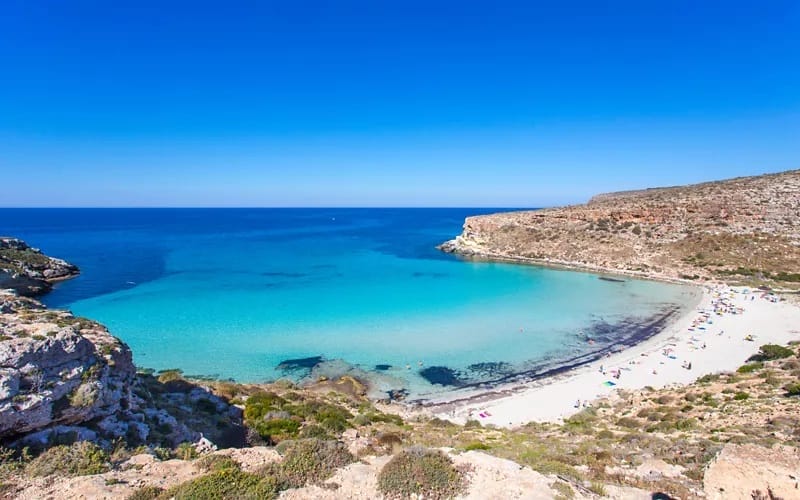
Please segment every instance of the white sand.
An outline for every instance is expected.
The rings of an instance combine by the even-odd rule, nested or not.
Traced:
[[[475,400],[457,403],[455,410],[432,408],[436,416],[461,423],[471,418],[483,423],[506,427],[518,426],[531,421],[558,421],[577,412],[576,401],[592,401],[620,389],[639,389],[649,386],[657,388],[672,384],[691,383],[702,375],[724,371],[732,371],[740,366],[764,344],[785,344],[793,340],[800,340],[800,307],[787,302],[774,303],[762,296],[761,292],[743,293],[746,289],[721,287],[714,289],[704,289],[700,302],[694,310],[654,337],[632,348],[550,379],[534,382],[522,388],[480,403]],[[725,298],[729,304],[744,309],[740,314],[715,314],[711,308],[712,302],[719,296]],[[710,312],[710,323],[705,322],[690,330],[702,312]],[[621,369],[619,379],[614,378],[611,371]],[[681,366],[691,361],[691,371]],[[753,335],[754,341],[744,340],[747,335]],[[664,349],[672,349],[669,356],[664,354]],[[608,381],[615,383],[612,387],[603,384]],[[600,371],[601,364],[606,372],[604,376]]]

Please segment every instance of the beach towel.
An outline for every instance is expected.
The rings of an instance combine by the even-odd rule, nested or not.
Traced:
[[[617,385],[613,382],[611,381],[607,381],[603,383],[604,386],[611,387]]]

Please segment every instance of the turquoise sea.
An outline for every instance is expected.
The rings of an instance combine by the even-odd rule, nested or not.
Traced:
[[[20,237],[49,254],[70,260],[82,269],[81,277],[62,283],[43,301],[51,307],[63,307],[101,322],[132,347],[137,365],[156,369],[181,368],[185,373],[246,381],[305,378],[354,370],[373,379],[377,391],[406,390],[414,397],[466,385],[533,376],[554,367],[577,363],[623,343],[632,343],[650,335],[696,300],[696,291],[686,287],[640,280],[609,281],[592,274],[518,265],[464,261],[436,250],[434,246],[459,234],[464,217],[497,209],[0,209],[0,233]]]

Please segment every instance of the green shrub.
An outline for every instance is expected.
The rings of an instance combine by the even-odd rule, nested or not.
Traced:
[[[178,369],[159,370],[159,374],[157,378],[158,382],[164,384],[170,382],[176,381],[183,380],[182,374],[182,370]]]
[[[784,390],[786,390],[786,395],[789,396],[800,396],[800,383],[791,383],[784,386]]]
[[[567,428],[573,431],[579,431],[594,428],[594,424],[597,418],[597,411],[593,408],[586,408],[566,419],[565,419],[564,423]]]
[[[623,417],[618,419],[616,423],[618,426],[626,428],[638,428],[640,425],[640,423],[637,419],[628,417]]]
[[[605,487],[602,483],[593,481],[590,485],[589,488],[590,491],[601,497],[606,497],[607,493]]]
[[[293,438],[297,436],[300,425],[300,423],[291,419],[275,418],[277,419],[265,420],[257,422],[252,426],[262,439],[272,444],[276,444],[284,440]]]
[[[301,428],[297,436],[302,439],[315,438],[323,440],[329,440],[334,439],[325,429],[318,425],[312,424],[305,426]]]
[[[209,472],[215,472],[225,470],[239,470],[241,467],[239,463],[230,457],[225,455],[212,454],[202,457],[195,462],[195,466],[204,471]]]
[[[395,455],[383,468],[378,477],[378,490],[389,498],[405,498],[415,495],[425,498],[438,499],[455,497],[466,490],[466,479],[463,473],[454,466],[452,460],[441,452],[416,448],[412,448]]]
[[[738,392],[734,395],[733,399],[738,401],[745,400],[749,398],[749,394],[746,392]]]
[[[398,434],[393,432],[383,432],[376,437],[375,444],[382,447],[390,452],[401,446],[403,441],[402,437]]]
[[[369,411],[358,415],[353,419],[353,424],[361,426],[368,425],[378,422],[392,423],[396,425],[403,425],[403,421],[402,417],[393,414],[389,414],[373,411]]]
[[[795,355],[795,352],[791,349],[783,346],[772,344],[761,345],[759,353],[750,357],[747,361],[766,361],[786,358]]]
[[[144,486],[137,489],[131,494],[127,498],[127,500],[157,500],[161,495],[164,491],[162,488],[154,486]]]
[[[181,460],[192,460],[200,456],[195,447],[192,443],[185,442],[180,444],[175,451],[175,457]]]
[[[468,444],[464,447],[465,451],[480,450],[488,450],[492,448],[488,445],[482,442],[476,441],[477,442],[472,442]]]
[[[272,476],[247,473],[237,469],[223,469],[183,483],[171,488],[162,494],[161,498],[180,500],[209,499],[228,499],[243,500],[272,499],[277,497],[278,491],[277,480]]]
[[[714,374],[708,374],[698,378],[697,382],[701,384],[714,382],[720,379],[720,374],[716,373]]]
[[[331,405],[327,405],[327,407],[321,409],[312,415],[313,417],[321,427],[331,432],[337,433],[341,433],[349,427],[348,419],[353,418],[353,415],[345,409]]]
[[[737,369],[737,373],[745,374],[750,373],[763,368],[764,364],[760,361],[755,361],[757,362],[752,362],[741,366]]]
[[[33,476],[45,476],[56,474],[73,476],[98,474],[108,471],[110,467],[109,455],[101,448],[93,443],[86,441],[80,441],[68,446],[63,445],[53,447],[45,451],[27,465],[26,472]]]
[[[339,468],[352,463],[356,460],[343,443],[336,441],[325,441],[317,439],[305,439],[294,441],[284,441],[277,449],[283,456],[283,460],[278,464],[274,464],[270,469],[277,477],[281,489],[296,488],[301,487],[308,483],[318,483],[327,479]]]
[[[600,439],[613,439],[615,436],[614,432],[611,431],[607,429],[603,429],[597,433],[597,438]]]
[[[253,421],[262,419],[266,414],[279,408],[286,403],[286,400],[271,392],[264,391],[256,393],[247,398],[245,403],[244,418],[247,420]]]

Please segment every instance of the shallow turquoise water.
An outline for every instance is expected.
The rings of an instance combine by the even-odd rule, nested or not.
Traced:
[[[469,365],[501,361],[504,372],[516,372],[606,347],[630,332],[624,326],[644,321],[671,306],[689,307],[696,294],[686,287],[645,281],[609,282],[590,274],[505,264],[464,262],[436,251],[433,246],[458,233],[464,216],[477,212],[473,209],[406,210],[271,210],[137,211],[68,212],[62,223],[43,224],[46,214],[15,216],[17,226],[1,230],[26,238],[49,253],[74,260],[84,271],[79,279],[65,283],[46,300],[52,305],[68,307],[76,313],[101,321],[132,347],[137,365],[159,369],[179,367],[189,374],[253,381],[308,376],[309,371],[277,369],[283,360],[319,356],[375,373],[376,364],[392,365],[378,374],[383,388],[405,388],[418,395],[443,389],[420,376],[420,370],[433,365],[450,368],[466,383],[494,378]],[[585,336],[597,339],[590,345]]]

